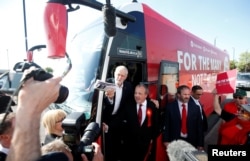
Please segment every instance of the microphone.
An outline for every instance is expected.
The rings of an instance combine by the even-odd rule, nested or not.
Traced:
[[[197,151],[197,150],[194,146],[187,142],[183,140],[179,139],[177,140],[173,140],[173,141],[169,143],[167,150],[167,152],[169,159],[175,161],[173,160],[180,161],[184,161],[186,157],[185,158],[186,152],[190,152]]]
[[[114,7],[110,5],[110,0],[106,0],[106,4],[102,7],[102,11],[104,15],[104,28],[105,32],[108,37],[111,37],[116,35],[116,12]]]

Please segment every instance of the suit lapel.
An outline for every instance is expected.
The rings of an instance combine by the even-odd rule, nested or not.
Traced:
[[[173,109],[175,110],[175,114],[173,114],[179,117],[178,120],[181,120],[181,113],[178,102],[176,99],[174,107],[178,107]]]

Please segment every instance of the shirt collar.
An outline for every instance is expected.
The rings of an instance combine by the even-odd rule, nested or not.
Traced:
[[[192,96],[191,97],[195,102],[199,102],[200,101]]]
[[[123,88],[124,84],[123,84],[120,86],[119,86],[116,84],[115,84],[117,88]]]
[[[146,100],[140,104],[143,106],[146,107],[147,103],[147,100]],[[138,105],[139,105],[139,104],[138,103]]]
[[[179,107],[180,105],[181,107],[183,103],[184,104],[187,106],[187,103],[184,103],[178,100]]]
[[[0,143],[0,151],[6,153],[4,154],[8,154],[9,150],[9,148],[7,148],[3,147]]]

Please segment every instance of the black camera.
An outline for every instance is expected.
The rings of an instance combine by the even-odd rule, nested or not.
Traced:
[[[44,81],[53,77],[53,75],[40,68],[36,68],[38,69],[33,70],[24,77],[21,81],[23,82],[27,80],[32,77],[34,78],[34,80],[40,81]],[[66,87],[61,85],[59,92],[59,95],[57,99],[54,103],[62,103],[67,99],[69,92],[68,88]]]
[[[62,122],[62,126],[64,130],[63,135],[63,141],[69,146],[72,151],[73,157],[74,157],[74,161],[80,161],[81,159],[80,154],[84,153],[87,157],[89,161],[91,161],[94,153],[94,150],[92,144],[97,137],[99,135],[100,131],[99,125],[95,122],[88,123],[86,120],[85,113],[81,112],[73,112],[67,116]]]

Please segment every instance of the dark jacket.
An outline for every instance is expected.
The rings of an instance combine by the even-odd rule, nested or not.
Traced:
[[[128,161],[143,161],[149,150],[150,150],[150,155],[154,149],[155,151],[155,148],[153,148],[149,149],[154,145],[156,137],[158,136],[160,130],[159,129],[159,111],[155,106],[155,105],[152,101],[148,100],[147,101],[146,117],[145,119],[141,126],[140,125],[138,121],[137,110],[136,102],[135,101],[127,103],[124,113],[123,120],[123,125],[124,143],[125,147],[124,151],[129,152],[129,154],[125,156],[125,160]],[[153,141],[152,143],[150,142]]]
[[[199,146],[203,147],[204,145],[204,136],[202,126],[202,122],[201,117],[200,110],[197,106],[197,105],[191,102],[188,102],[187,124],[187,135],[186,141],[196,147]],[[165,111],[166,110],[165,114],[165,118],[163,134],[163,142],[172,142],[170,141],[181,139],[180,132],[181,134],[181,117],[177,100],[176,100],[166,105]]]
[[[0,161],[5,161],[7,156],[5,153],[0,151]]]
[[[44,145],[49,143],[56,139],[58,139],[62,137],[55,134],[48,134],[45,136],[44,143],[41,144]]]
[[[103,118],[103,122],[107,123],[109,126],[109,130],[116,130],[116,128],[120,126],[121,120],[121,115],[123,112],[125,103],[130,101],[133,100],[134,91],[130,82],[124,81],[123,86],[122,92],[122,96],[121,100],[120,105],[116,114],[114,115],[112,115],[112,114],[114,107],[115,101],[115,97],[114,95],[114,100],[112,105],[107,97],[104,97],[104,101]]]
[[[203,126],[203,130],[205,133],[208,129],[208,124],[206,115],[203,108],[203,105],[200,104],[201,108],[202,112],[202,116],[203,118],[202,117]],[[196,104],[193,98],[191,96],[189,101],[195,104]],[[197,106],[200,110],[200,107],[198,105]]]
[[[102,114],[102,118],[103,118],[102,122],[106,123],[109,126],[108,133],[105,133],[105,160],[110,161],[120,160],[121,155],[122,151],[121,147],[122,137],[123,133],[121,132],[122,128],[122,116],[126,102],[130,102],[133,98],[133,90],[132,85],[128,82],[125,81],[123,84],[122,95],[120,105],[118,109],[116,114],[112,114],[114,108],[115,102],[115,96],[112,105],[109,100],[105,95],[103,102],[104,100],[104,105]]]

